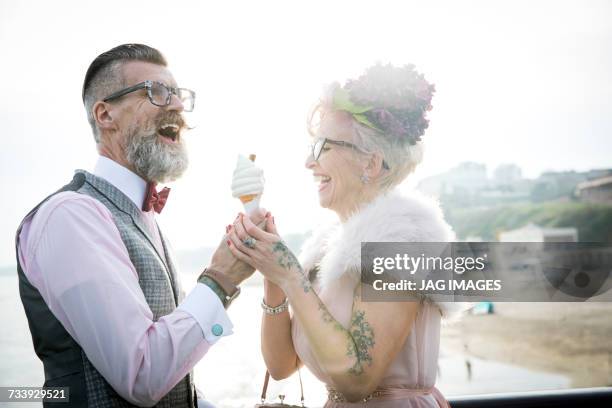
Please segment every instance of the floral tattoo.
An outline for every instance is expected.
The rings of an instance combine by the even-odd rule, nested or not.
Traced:
[[[349,329],[350,334],[354,341],[354,344],[350,344],[347,351],[347,356],[354,356],[358,359],[355,365],[348,371],[352,374],[357,375],[363,374],[364,364],[370,366],[372,363],[372,356],[370,355],[370,351],[375,344],[373,330],[365,318],[365,311],[356,311],[352,318],[351,325]]]
[[[273,252],[278,253],[277,261],[279,265],[289,271],[294,267],[301,276],[301,281],[302,287],[305,293],[308,293],[311,289],[311,284],[303,270],[298,260],[288,247],[281,241],[279,241],[274,244],[273,248]]]
[[[345,330],[343,326],[336,320],[334,318],[329,312],[323,303],[319,298],[318,300],[319,310],[321,310],[322,314],[322,318],[325,323],[331,323],[333,324],[335,329],[338,330],[343,331]]]
[[[372,328],[365,318],[365,311],[356,311],[352,317],[351,324],[348,331],[332,316],[319,298],[319,309],[322,313],[322,319],[325,323],[329,323],[333,324],[334,329],[345,332],[347,336],[348,343],[346,355],[349,357],[355,357],[357,362],[350,368],[348,372],[353,375],[361,375],[364,371],[364,365],[372,366],[372,357],[370,353],[375,344],[374,337],[374,332]]]

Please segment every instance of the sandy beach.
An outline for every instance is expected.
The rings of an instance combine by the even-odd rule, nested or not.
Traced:
[[[567,376],[571,382],[571,387],[591,387],[612,385],[612,303],[593,303],[495,303],[495,313],[487,315],[467,315],[459,321],[448,325],[442,331],[442,347],[482,359],[502,362],[541,371]]]

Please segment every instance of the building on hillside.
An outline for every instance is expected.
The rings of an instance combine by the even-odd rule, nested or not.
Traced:
[[[612,169],[608,168],[603,168],[605,169],[592,169],[588,171],[585,173],[587,178],[587,180],[592,180],[602,178],[608,176],[612,176]]]
[[[520,167],[515,164],[504,164],[498,166],[493,173],[493,182],[498,186],[510,186],[522,180],[522,171]]]
[[[435,197],[439,197],[443,195],[470,195],[488,186],[489,182],[487,175],[486,165],[472,162],[464,162],[444,173],[424,179],[417,186],[418,190]]]
[[[501,232],[498,235],[498,241],[503,242],[578,242],[578,231],[576,227],[562,228],[550,228],[542,227],[532,223],[527,224],[527,225],[517,229]]]
[[[612,204],[612,175],[580,183],[576,188],[576,195],[580,201],[596,203],[605,203]]]
[[[531,198],[532,202],[556,201],[559,200],[563,201],[570,198],[574,195],[576,186],[580,183],[587,180],[587,174],[578,172],[573,171],[549,171],[542,173],[539,177],[535,179],[531,191]]]
[[[486,164],[471,162],[464,162],[443,173],[423,179],[417,184],[417,189],[440,200],[443,208],[469,208],[478,207],[482,208],[519,203],[538,203],[552,201],[573,201],[577,199],[579,193],[578,184],[584,187],[582,200],[593,202],[611,202],[612,193],[608,181],[612,175],[612,169],[594,169],[583,172],[573,171],[547,171],[534,179],[527,179],[523,177],[521,168],[515,164],[503,164],[495,168],[491,178],[488,178]]]

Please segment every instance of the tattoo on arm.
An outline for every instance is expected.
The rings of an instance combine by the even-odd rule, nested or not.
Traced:
[[[303,270],[298,260],[288,247],[281,241],[279,241],[274,244],[273,248],[273,252],[278,253],[277,261],[279,265],[288,270],[295,268],[301,276],[301,281],[302,287],[305,293],[308,293],[311,289],[311,284]]]
[[[370,367],[372,363],[371,350],[375,344],[374,337],[374,333],[370,325],[365,318],[365,311],[356,311],[352,318],[349,330],[351,336],[354,341],[354,344],[349,344],[347,351],[347,356],[354,356],[358,359],[355,364],[349,371],[351,374],[358,375],[362,374],[366,363]]]
[[[355,357],[357,362],[349,369],[349,373],[355,375],[362,375],[365,365],[371,366],[372,362],[371,350],[375,345],[373,329],[365,318],[365,312],[357,310],[353,315],[349,329],[347,330],[331,315],[321,300],[319,298],[319,309],[322,313],[322,320],[326,323],[332,323],[335,329],[347,333],[347,340],[348,342],[346,355],[349,357]]]
[[[333,323],[335,329],[342,331],[346,331],[342,325],[338,322],[334,318],[329,312],[319,297],[318,300],[319,309],[322,313],[322,318],[325,323]]]
[[[354,356],[358,359],[355,365],[348,372],[354,375],[359,375],[363,373],[364,369],[364,363],[371,367],[372,361],[372,357],[370,353],[375,344],[373,329],[365,318],[365,312],[354,308],[349,331],[354,344],[349,344],[347,351],[347,356]],[[357,285],[354,292],[354,300],[353,307],[355,307],[355,302],[361,301],[361,285]]]

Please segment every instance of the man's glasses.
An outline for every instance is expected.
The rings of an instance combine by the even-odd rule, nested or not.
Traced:
[[[103,99],[104,103],[118,98],[141,89],[146,89],[147,95],[150,102],[156,106],[161,107],[170,105],[172,96],[173,94],[177,96],[183,105],[185,113],[193,111],[195,102],[195,92],[191,90],[183,88],[177,88],[169,87],[163,83],[154,81],[147,80],[140,83],[118,91],[110,95]]]
[[[360,148],[356,145],[352,143],[344,141],[340,141],[326,138],[318,138],[315,142],[311,147],[311,153],[314,161],[318,161],[319,158],[326,144],[330,143],[329,144],[346,147],[353,148],[359,151],[359,152],[366,153]],[[384,169],[389,170],[390,168],[387,163],[383,160],[382,165]]]

